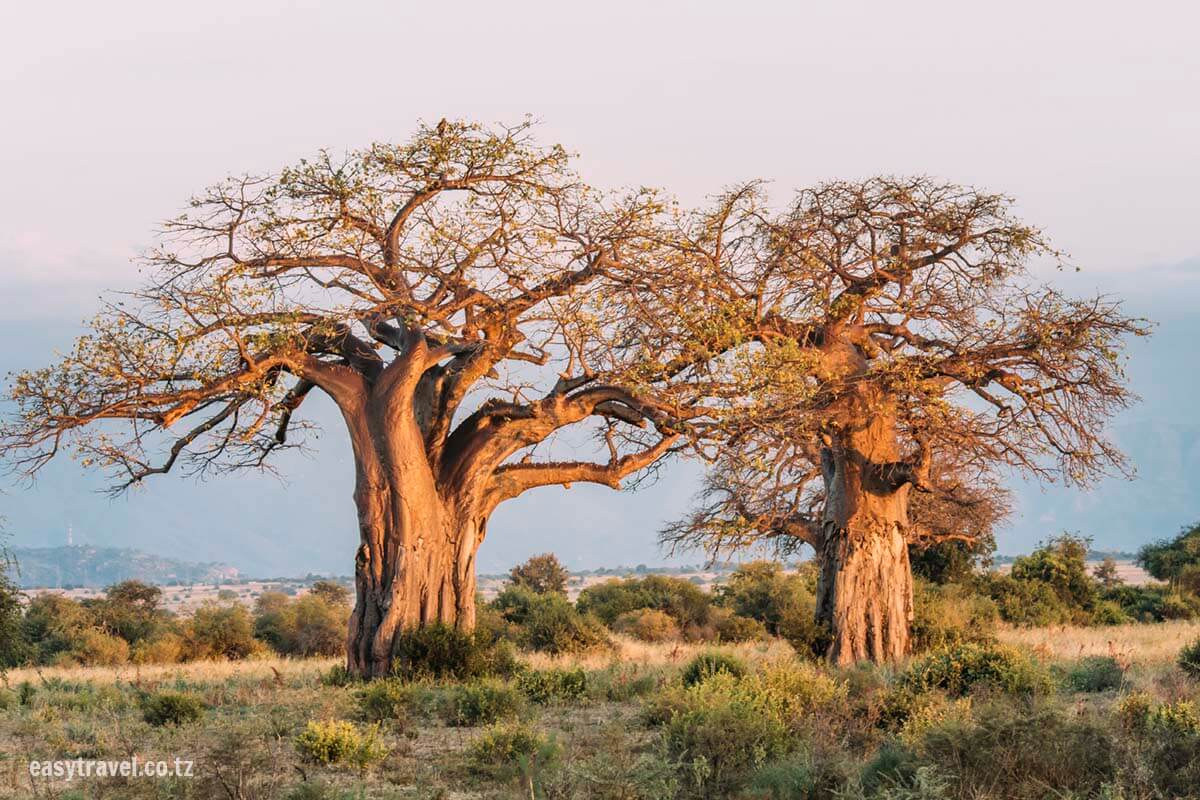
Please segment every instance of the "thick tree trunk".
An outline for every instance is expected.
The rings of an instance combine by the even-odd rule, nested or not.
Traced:
[[[826,658],[836,664],[848,664],[867,659],[879,662],[899,660],[909,652],[909,633],[913,607],[912,578],[907,545],[909,483],[897,486],[887,466],[899,460],[895,419],[887,413],[876,413],[865,417],[846,434],[823,451],[826,506],[822,522],[823,531],[816,617],[832,635]]]
[[[422,430],[410,405],[387,406],[385,396],[357,414],[346,413],[358,469],[355,493],[361,542],[355,558],[356,604],[350,620],[347,642],[347,670],[362,679],[390,674],[396,637],[406,629],[438,623],[472,631],[475,623],[475,556],[483,535],[484,521],[469,490],[453,492],[438,488],[426,455]]]
[[[464,535],[472,532],[443,523],[400,528],[386,527],[377,535],[374,529],[366,533],[356,556],[356,604],[350,620],[347,648],[347,667],[351,674],[365,678],[383,677],[391,672],[396,637],[406,629],[433,624],[442,624],[470,631],[475,627],[475,545]]]

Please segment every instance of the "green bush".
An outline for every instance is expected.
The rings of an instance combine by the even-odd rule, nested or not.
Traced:
[[[443,716],[446,723],[453,726],[470,727],[490,724],[506,719],[517,717],[524,711],[524,696],[513,686],[494,679],[484,679],[452,687],[447,694],[443,710]]]
[[[680,784],[687,788],[688,797],[728,797],[748,780],[749,776],[766,765],[789,757],[803,742],[803,734],[813,728],[815,718],[832,720],[836,710],[847,704],[846,686],[808,663],[791,661],[765,665],[757,672],[739,677],[720,669],[706,679],[688,686],[674,685],[648,701],[644,718],[652,725],[661,725],[661,736],[669,758],[679,765]]]
[[[772,761],[781,759],[791,752],[796,741],[781,715],[765,714],[757,697],[730,685],[735,681],[729,674],[722,674],[693,688],[706,687],[709,691],[690,691],[684,698],[686,702],[672,714],[663,727],[662,735],[670,760],[680,763],[680,781],[690,790],[689,797],[726,798],[743,785],[754,772]]]
[[[799,621],[814,618],[815,600],[808,574],[788,573],[776,562],[758,561],[740,565],[715,591],[718,603],[739,616],[759,621],[770,634],[789,638],[785,628],[789,621],[794,625]]]
[[[424,678],[454,678],[460,680],[494,675],[503,677],[513,674],[517,667],[516,658],[507,644],[493,640],[480,633],[467,633],[451,626],[441,625],[430,625],[406,630],[396,637],[392,673],[405,680]]]
[[[222,659],[239,660],[266,649],[253,636],[253,621],[249,611],[239,603],[220,604],[214,601],[207,601],[195,610],[192,617],[183,628],[184,648],[187,659]]]
[[[594,615],[610,628],[621,615],[644,609],[656,610],[668,614],[684,632],[693,627],[703,627],[708,623],[712,597],[689,581],[669,576],[651,575],[640,579],[614,580],[588,587],[582,591],[576,604],[580,613]]]
[[[296,750],[303,761],[327,766],[346,765],[361,769],[366,769],[386,757],[387,749],[380,740],[378,726],[361,728],[348,721],[309,721],[304,729],[294,740]]]
[[[995,603],[1001,618],[1014,625],[1026,627],[1040,627],[1071,623],[1074,618],[1073,613],[1050,584],[1035,580],[1018,580],[1009,575],[993,573],[981,579],[982,588]]]
[[[1118,688],[1124,683],[1124,671],[1114,658],[1106,656],[1090,656],[1078,660],[1069,666],[1064,676],[1064,682],[1067,688],[1074,692],[1097,692]]]
[[[396,678],[386,678],[369,682],[355,692],[356,715],[358,719],[368,722],[390,722],[401,727],[415,715],[425,716],[437,705],[438,697],[431,689],[420,684],[404,682]]]
[[[510,580],[513,585],[522,587],[538,593],[555,593],[565,596],[567,583],[570,577],[569,573],[552,552],[533,556],[525,562],[512,568],[510,572]]]
[[[468,745],[466,752],[468,764],[472,771],[491,776],[514,775],[547,768],[557,762],[561,754],[561,749],[555,741],[535,731],[526,724],[518,721],[509,721],[493,725],[486,729]]]
[[[295,600],[280,592],[264,592],[255,602],[254,635],[282,654],[303,657],[337,655],[344,651],[346,626],[350,610],[345,590],[336,584],[318,580],[314,590]]]
[[[690,661],[684,668],[681,674],[681,678],[684,686],[693,686],[719,673],[724,673],[739,678],[746,674],[747,668],[744,662],[735,656],[717,651],[700,653]]]
[[[1160,608],[1161,617],[1165,620],[1190,620],[1200,617],[1200,598],[1195,596],[1176,592],[1169,592],[1163,598]]]
[[[1182,648],[1179,654],[1177,662],[1179,666],[1185,673],[1194,678],[1200,679],[1200,637]]]
[[[322,686],[333,687],[344,687],[349,685],[354,682],[354,678],[344,665],[338,664],[330,668],[319,676],[318,680]]]
[[[493,605],[515,629],[518,643],[528,649],[555,654],[579,653],[612,647],[611,642],[602,624],[590,615],[582,614],[564,597],[554,593],[540,594],[523,587],[509,586],[497,596]]]
[[[205,708],[203,701],[195,695],[173,692],[163,692],[145,696],[141,702],[144,720],[153,726],[182,725],[198,721],[202,718]]]
[[[911,629],[912,650],[917,653],[957,645],[968,642],[986,642],[994,639],[999,613],[994,601],[974,591],[970,586],[958,584],[935,585],[919,579],[914,583],[914,617]]]
[[[517,675],[517,685],[521,692],[532,702],[542,705],[558,702],[578,702],[588,695],[588,681],[586,673],[580,668],[570,669],[526,670]]]
[[[1165,586],[1147,585],[1140,586],[1120,585],[1106,590],[1103,595],[1103,601],[1117,604],[1125,615],[1138,622],[1160,622],[1170,618],[1190,619],[1200,615],[1200,610]]]
[[[933,652],[909,666],[899,677],[898,684],[900,688],[920,692],[938,689],[952,696],[962,696],[980,684],[1011,694],[1044,694],[1049,692],[1053,685],[1049,672],[1038,662],[1021,650],[1009,646],[994,644],[968,643]]]

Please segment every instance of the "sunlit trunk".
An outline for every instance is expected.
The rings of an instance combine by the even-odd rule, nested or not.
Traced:
[[[834,664],[848,664],[863,660],[882,662],[898,660],[908,654],[913,605],[913,585],[907,545],[909,484],[896,488],[886,474],[881,474],[881,465],[898,461],[895,418],[884,413],[865,419],[843,438],[825,449],[824,462],[827,498],[823,521],[823,540],[820,555],[821,573],[818,585],[817,619],[832,635],[827,657]]]
[[[445,624],[472,631],[475,623],[475,556],[482,538],[483,520],[471,513],[474,507],[466,498],[441,496],[429,467],[419,425],[409,409],[380,409],[368,406],[361,415],[347,414],[356,460],[357,476],[355,494],[361,540],[355,559],[356,600],[347,638],[347,669],[357,677],[372,678],[390,674],[396,637],[406,629],[432,624]]]

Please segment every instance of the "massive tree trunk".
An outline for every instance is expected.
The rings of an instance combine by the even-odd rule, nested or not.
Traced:
[[[344,410],[356,461],[355,499],[361,540],[355,559],[356,602],[349,624],[347,644],[347,668],[352,675],[365,678],[383,677],[391,671],[395,639],[404,629],[438,623],[472,631],[475,623],[475,556],[483,537],[486,521],[471,485],[459,487],[440,486],[429,461],[419,411],[408,398],[375,389],[360,408]]]
[[[826,498],[819,555],[821,570],[818,586],[816,620],[827,628],[832,638],[826,657],[835,664],[847,664],[867,659],[879,662],[899,660],[909,652],[909,633],[913,610],[912,576],[907,547],[909,482],[902,477],[907,465],[901,465],[895,416],[871,403],[856,404],[858,418],[828,440],[822,454]]]

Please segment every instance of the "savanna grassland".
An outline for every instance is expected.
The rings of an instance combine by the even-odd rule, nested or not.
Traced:
[[[392,675],[367,682],[352,679],[337,653],[348,607],[342,590],[326,582],[299,599],[266,594],[251,611],[239,603],[205,605],[188,618],[157,608],[152,587],[122,584],[87,602],[41,597],[9,617],[10,666],[0,693],[1,792],[13,797],[80,798],[593,798],[597,800],[856,798],[1200,798],[1200,603],[1187,580],[1131,588],[1106,570],[1087,571],[1082,540],[1060,537],[1018,561],[1009,573],[945,570],[917,581],[912,655],[895,664],[834,667],[821,657],[829,636],[813,619],[815,570],[786,571],[769,561],[741,565],[711,592],[679,578],[650,575],[588,586],[572,601],[565,592],[568,575],[551,555],[515,567],[504,591],[480,606],[479,625],[472,634],[437,626],[409,630],[399,638]],[[29,775],[29,763],[66,759],[129,759],[193,762],[190,776],[54,778]]]
[[[269,659],[139,667],[18,669],[9,672],[0,715],[0,748],[6,755],[3,792],[12,797],[450,798],[1177,797],[1194,796],[1200,760],[1200,683],[1177,666],[1179,643],[1200,638],[1200,623],[1177,622],[1107,628],[1058,627],[1043,642],[1026,631],[1002,629],[995,645],[965,644],[896,668],[832,669],[799,659],[787,644],[773,640],[724,645],[643,642],[617,635],[609,652],[565,656],[525,655],[487,677],[393,678],[366,685],[344,682],[336,659]],[[56,758],[120,758],[136,754],[142,759],[194,759],[194,777],[159,780],[110,778],[52,782],[27,776],[26,761]],[[153,719],[151,700],[176,695],[196,700],[199,718]]]

